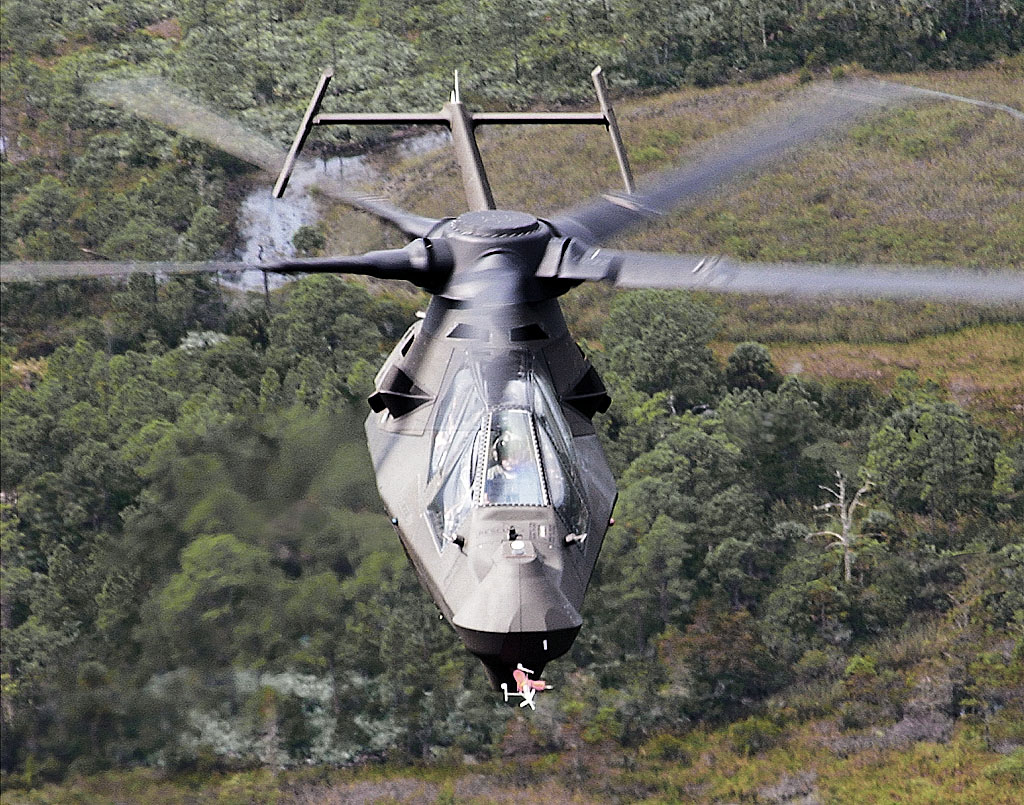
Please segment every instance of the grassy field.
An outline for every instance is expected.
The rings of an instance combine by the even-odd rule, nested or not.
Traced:
[[[916,339],[906,343],[786,342],[772,343],[771,350],[775,364],[784,374],[798,373],[818,379],[863,379],[883,391],[891,390],[901,372],[912,371],[922,378],[933,379],[946,389],[952,399],[975,414],[980,422],[1000,429],[1014,437],[1024,436],[1024,323],[972,326],[951,333]],[[719,342],[714,345],[715,353],[724,361],[735,346],[735,342]]]
[[[556,754],[529,753],[471,765],[453,764],[366,767],[346,769],[255,770],[175,775],[145,770],[94,775],[24,793],[8,791],[3,798],[6,805],[61,805],[73,803],[145,803],[149,805],[257,805],[348,805],[408,803],[436,805],[539,802],[566,803],[725,803],[729,802],[792,803],[940,805],[1016,805],[1024,778],[1024,753],[1005,756],[986,750],[976,734],[964,730],[947,743],[917,742],[907,746],[838,754],[826,746],[837,741],[834,726],[822,720],[792,731],[777,745],[754,756],[738,750],[729,732],[694,732],[682,739],[661,735],[637,750],[615,751],[600,745],[585,745]]]

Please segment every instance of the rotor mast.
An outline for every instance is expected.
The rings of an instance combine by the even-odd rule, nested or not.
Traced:
[[[321,113],[320,108],[333,74],[333,69],[326,69],[321,75],[273,191],[275,199],[282,196],[301,150],[312,128],[323,125],[440,125],[449,129],[461,175],[468,205],[472,211],[493,210],[496,206],[475,135],[476,127],[483,125],[563,124],[605,125],[609,132],[627,194],[634,193],[632,176],[614,113],[610,103],[601,68],[596,67],[592,76],[602,112],[593,113],[555,112],[533,113],[505,113],[469,112],[461,101],[457,70],[455,76],[455,86],[450,99],[438,113]]]
[[[442,114],[446,115],[457,160],[460,166],[465,193],[470,210],[477,211],[495,209],[495,202],[475,136],[473,117],[465,108],[461,101],[458,91],[458,84],[456,78],[456,90],[452,95],[452,99],[443,106]]]

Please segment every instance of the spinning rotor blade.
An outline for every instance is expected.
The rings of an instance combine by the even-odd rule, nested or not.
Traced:
[[[243,272],[251,270],[287,274],[314,273],[342,273],[366,275],[384,279],[402,279],[429,289],[444,283],[454,266],[450,250],[445,242],[416,239],[401,249],[373,251],[358,256],[321,258],[297,258],[266,262],[256,265],[239,262],[219,261],[191,262],[109,262],[105,261],[53,262],[9,262],[0,264],[0,283],[91,278],[127,277],[138,274],[159,274],[176,275]]]
[[[236,121],[226,118],[183,96],[181,90],[156,77],[104,81],[91,85],[89,90],[94,97],[107,104],[120,107],[160,125],[212,146],[248,163],[276,175],[285,161],[285,153],[270,140],[253,132]],[[439,222],[400,209],[380,198],[346,189],[337,180],[324,177],[317,181],[317,186],[325,195],[392,223],[403,232],[414,237],[425,237]],[[312,162],[303,160],[302,165],[311,169]]]
[[[187,262],[160,261],[148,262],[123,262],[96,260],[59,262],[37,261],[16,261],[0,263],[0,283],[71,280],[78,279],[127,277],[138,274],[172,274],[176,275],[222,273],[234,273],[252,270],[262,270],[262,267],[239,262],[221,261]]]
[[[283,155],[278,147],[268,139],[252,132],[236,121],[226,118],[182,96],[181,91],[159,78],[148,77],[105,81],[89,85],[89,92],[96,99],[109,105],[118,107],[196,140],[206,143],[241,160],[270,172],[278,170],[283,160]]]
[[[371,251],[362,255],[346,257],[304,258],[285,259],[268,262],[262,267],[271,272],[287,274],[298,273],[336,273],[357,274],[386,279],[406,280],[429,290],[442,285],[453,269],[454,261],[450,249],[444,240],[415,239],[401,249]]]
[[[674,255],[581,248],[572,243],[562,257],[557,271],[543,265],[537,276],[569,280],[600,280],[625,288],[641,287],[804,297],[851,297],[924,299],[991,304],[1012,304],[1024,302],[1024,272],[943,268],[911,268],[895,266],[875,266],[741,262],[730,258],[695,255]]]
[[[429,236],[443,221],[422,216],[400,209],[381,197],[343,189],[339,180],[326,178],[318,181],[317,186],[325,195],[389,222],[407,235],[420,238]]]
[[[772,163],[796,148],[830,132],[849,126],[864,114],[917,97],[938,97],[1001,109],[1024,119],[1024,113],[1006,106],[888,82],[856,79],[809,85],[784,104],[731,137],[692,164],[660,175],[648,189],[632,194],[608,194],[575,208],[558,213],[549,220],[561,234],[597,244],[653,218],[666,214],[676,207],[708,194],[741,175]]]

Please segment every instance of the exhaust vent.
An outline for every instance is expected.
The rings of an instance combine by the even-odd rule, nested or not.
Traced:
[[[433,397],[414,383],[412,379],[401,369],[396,366],[391,369],[385,377],[381,386],[368,400],[371,409],[379,413],[386,408],[392,416],[396,418],[406,415],[422,405],[431,401]]]
[[[572,406],[587,418],[591,420],[596,413],[607,411],[611,403],[611,399],[595,368],[591,367],[564,398],[564,402]]]

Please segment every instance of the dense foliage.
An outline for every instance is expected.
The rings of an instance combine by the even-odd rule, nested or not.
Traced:
[[[355,401],[412,308],[342,280],[320,277],[293,284],[272,299],[238,300],[205,280],[132,281],[110,296],[106,307],[76,320],[77,341],[33,363],[5,345],[3,416],[4,770],[23,782],[136,763],[174,767],[340,762],[379,754],[416,757],[493,751],[507,717],[416,583],[375,497]],[[983,649],[1004,675],[1019,674],[1023,600],[1020,521],[1024,518],[1024,451],[973,422],[970,414],[909,377],[895,395],[853,394],[779,375],[764,346],[742,343],[722,366],[705,346],[714,329],[714,313],[685,295],[642,292],[617,297],[601,335],[608,348],[594,354],[616,396],[612,410],[598,423],[611,461],[620,476],[621,499],[588,602],[587,625],[570,658],[551,667],[562,691],[548,738],[556,747],[577,726],[589,740],[637,745],[663,734],[750,717],[769,720],[736,738],[756,748],[790,718],[838,708],[847,731],[903,722],[914,702],[913,682],[877,646],[880,638],[948,618],[959,619],[944,640],[978,642],[942,671],[950,680],[928,712],[982,719],[994,742],[1017,745],[1022,702],[1001,683],[977,681],[971,668]],[[23,325],[58,297],[68,310],[88,309],[98,290],[85,284],[12,289],[4,323]],[[812,508],[828,500],[836,468],[854,485],[873,480],[845,545],[813,534],[838,528]],[[664,377],[640,319],[673,328],[678,371]],[[828,705],[811,691],[833,685]]]

